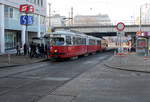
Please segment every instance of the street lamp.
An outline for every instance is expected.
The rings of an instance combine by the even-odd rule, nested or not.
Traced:
[[[49,28],[51,25],[51,3],[49,3]]]
[[[140,6],[140,14],[139,18],[140,16],[139,26],[139,30],[141,33],[141,16],[142,6]]]
[[[142,28],[142,9],[144,5],[146,9],[148,5],[150,5],[150,4],[146,3],[140,6],[140,16],[139,17],[140,20],[139,20],[139,31],[141,32],[142,29],[141,28]],[[146,23],[146,17],[145,17],[145,23]],[[146,16],[146,15],[145,15]]]
[[[141,37],[142,32],[142,28],[141,30],[142,26],[142,9],[144,5],[146,9],[148,5],[147,3],[140,6],[140,14],[139,18],[140,16],[139,20],[140,18],[139,25],[139,31]],[[149,53],[148,46],[145,48],[145,55],[147,55],[148,57]],[[149,39],[146,37],[144,35],[144,38],[146,38],[145,43],[148,45],[148,43]],[[146,23],[146,14],[145,16],[145,25]],[[138,38],[136,42],[137,44],[138,42]]]

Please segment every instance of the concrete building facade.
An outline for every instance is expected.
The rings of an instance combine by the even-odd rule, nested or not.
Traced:
[[[91,25],[91,26],[106,25],[111,25],[111,21],[108,15],[105,15],[99,14],[97,15],[79,15],[75,16],[73,20],[73,24],[79,26]]]
[[[5,49],[6,50],[15,48],[17,43],[20,43],[22,46],[25,42],[25,38],[26,30],[28,33],[28,41],[30,41],[32,37],[39,37],[43,35],[46,31],[46,24],[45,26],[47,11],[46,13],[47,7],[47,0],[0,0],[0,53],[5,53]],[[34,14],[28,14],[34,17],[34,23],[26,28],[26,26],[20,24],[20,16],[24,13],[20,13],[19,8],[21,4],[26,4],[33,5],[35,9],[35,10]]]
[[[53,27],[58,26],[65,26],[66,25],[65,18],[67,17],[63,16],[59,15],[60,14],[56,14],[52,16],[51,17],[50,19],[51,25],[49,25]]]

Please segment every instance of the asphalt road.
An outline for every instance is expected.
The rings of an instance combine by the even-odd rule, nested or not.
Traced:
[[[150,87],[149,89],[150,81],[149,79],[150,75],[147,73],[131,72],[120,70],[113,69],[105,67],[103,64],[104,61],[109,59],[113,54],[112,52],[107,52],[103,53],[92,55],[85,57],[81,57],[75,60],[68,60],[56,62],[43,62],[19,67],[11,68],[0,69],[0,102],[149,102],[150,100],[149,96],[150,92]]]

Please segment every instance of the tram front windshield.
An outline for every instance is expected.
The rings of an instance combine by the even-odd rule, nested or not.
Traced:
[[[64,38],[60,37],[53,37],[55,38],[51,38],[51,45],[55,45],[60,46],[64,45]]]

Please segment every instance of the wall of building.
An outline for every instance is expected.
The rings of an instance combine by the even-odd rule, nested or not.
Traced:
[[[74,17],[73,22],[74,20],[74,25],[78,25],[81,26],[84,25],[82,26],[87,25],[95,26],[100,25],[111,25],[111,21],[108,15],[104,15],[98,14],[100,15],[78,15]]]
[[[56,26],[65,26],[65,19],[66,17],[65,16],[61,16],[58,14],[51,16],[50,23],[51,21],[51,26],[55,27]]]
[[[0,40],[1,44],[0,45],[0,53],[4,53],[6,51],[4,50],[15,48],[15,47],[17,43],[18,42],[23,45],[25,42],[25,31],[27,30],[28,32],[29,38],[34,35],[39,37],[40,36],[46,32],[46,27],[45,23],[46,21],[46,17],[47,11],[46,13],[47,7],[47,0],[0,0],[0,5],[1,7],[0,12],[2,12],[0,19],[2,20],[0,20],[3,24],[0,25],[0,32],[5,32],[0,34],[1,39]],[[21,4],[29,4],[34,6],[35,10],[34,14],[29,14],[32,16],[34,16],[34,24],[27,27],[27,29],[26,28],[25,26],[21,25],[20,24],[20,16],[24,13],[20,13],[19,8]]]

